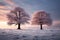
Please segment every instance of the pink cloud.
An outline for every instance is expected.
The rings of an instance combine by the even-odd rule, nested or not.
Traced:
[[[60,20],[55,20],[54,22],[53,20],[53,25],[57,25],[60,24]]]
[[[11,7],[15,7],[19,5],[15,5],[17,4],[13,1],[15,0],[4,0],[4,2],[5,2],[11,6]]]
[[[4,0],[5,2],[11,5],[15,5],[15,3],[11,0]]]
[[[6,15],[0,15],[0,21],[7,21]],[[4,16],[4,17],[3,18],[3,16]]]

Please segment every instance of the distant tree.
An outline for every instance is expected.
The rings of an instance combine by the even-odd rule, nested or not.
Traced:
[[[51,25],[52,24],[52,20],[50,16],[47,12],[43,11],[39,11],[35,12],[32,16],[31,23],[33,25],[40,25],[40,29],[42,30],[42,28],[43,30],[42,25],[46,24],[47,25]]]
[[[8,22],[9,25],[15,24],[18,25],[18,29],[22,29],[20,27],[21,24],[28,23],[29,17],[29,16],[22,8],[18,7],[17,7],[15,8],[13,9],[15,10],[11,10],[10,13],[7,14]]]

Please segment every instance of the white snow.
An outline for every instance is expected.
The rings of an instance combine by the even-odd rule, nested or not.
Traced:
[[[60,30],[56,30],[52,29],[54,30],[50,29],[42,29],[44,30],[36,29],[37,30],[33,29],[24,29],[20,30],[14,29],[0,29],[0,40],[60,40]]]

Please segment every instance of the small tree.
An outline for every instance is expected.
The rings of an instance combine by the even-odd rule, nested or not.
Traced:
[[[22,8],[18,7],[14,8],[16,9],[9,11],[11,12],[7,14],[7,17],[9,21],[8,22],[9,25],[15,24],[18,25],[18,29],[22,29],[20,27],[20,25],[25,23],[28,22],[29,18],[29,16]]]
[[[31,23],[33,25],[40,25],[40,29],[42,30],[42,28],[43,30],[42,25],[46,24],[47,25],[51,25],[52,23],[52,21],[49,14],[47,12],[43,11],[39,11],[35,12],[32,16]]]

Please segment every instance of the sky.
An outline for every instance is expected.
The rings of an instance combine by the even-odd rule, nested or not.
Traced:
[[[60,0],[0,0],[0,21],[5,21],[3,22],[7,21],[6,14],[10,12],[9,11],[13,9],[14,7],[18,6],[22,8],[31,16],[32,16],[32,14],[36,11],[43,10],[50,14],[52,19],[53,20],[55,24],[60,24]],[[4,17],[3,18],[3,16],[4,16]]]

